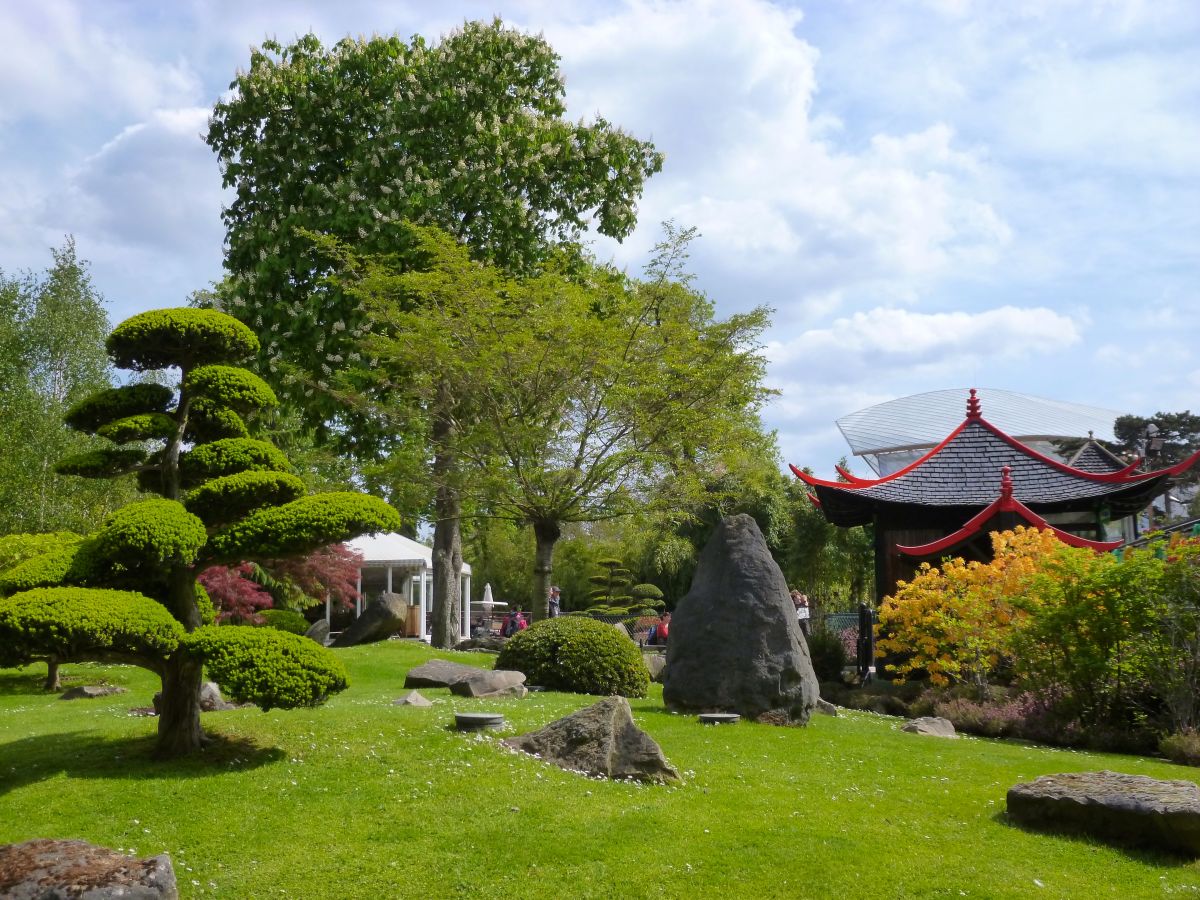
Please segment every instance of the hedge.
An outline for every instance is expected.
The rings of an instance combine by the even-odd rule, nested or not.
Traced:
[[[168,409],[174,397],[174,391],[167,386],[151,383],[138,383],[99,391],[76,403],[68,411],[64,417],[66,424],[74,430],[93,434],[100,426],[128,416],[150,413],[162,413]]]
[[[257,352],[260,344],[252,331],[237,319],[215,310],[188,308],[176,308],[149,311],[129,318],[116,327],[107,339],[106,344],[110,358],[117,367],[141,371],[177,366],[188,368],[192,366],[241,360]]]
[[[291,467],[285,455],[270,442],[247,438],[226,438],[197,446],[180,457],[180,475],[185,484],[194,485],[211,478],[217,478],[247,471],[291,471]]]
[[[587,618],[567,616],[543,620],[512,636],[501,651],[495,663],[495,669],[514,669],[525,674],[529,683],[556,690],[608,696],[616,694],[629,697],[645,697],[649,686],[649,674],[640,650],[622,629]]]
[[[111,478],[128,472],[146,461],[146,452],[136,447],[99,447],[98,448],[62,458],[53,467],[54,471],[60,474],[89,478]]]
[[[331,492],[304,497],[281,506],[260,510],[211,537],[208,549],[214,560],[236,561],[254,555],[269,557],[287,557],[363,534],[394,531],[402,527],[398,513],[382,500],[371,496],[352,492]]]
[[[262,610],[259,614],[263,619],[266,626],[282,631],[298,635],[305,635],[310,626],[308,621],[301,613],[286,609],[272,609]]]
[[[243,413],[256,409],[277,405],[278,401],[273,391],[261,378],[244,368],[222,365],[207,365],[195,369],[188,373],[184,381],[184,388],[196,396]]]
[[[34,659],[52,656],[61,661],[90,658],[108,653],[134,656],[152,663],[167,658],[178,646],[185,634],[184,629],[161,604],[138,593],[73,587],[56,587],[25,591],[0,600],[0,665],[19,665]]]
[[[235,701],[253,703],[265,710],[317,705],[331,693],[343,690],[348,686],[348,676],[342,663],[335,655],[308,638],[273,629],[226,625],[201,627],[185,638],[187,649],[203,658],[208,676],[218,683],[224,692]]]
[[[188,510],[210,525],[228,523],[262,507],[282,505],[300,498],[305,494],[305,483],[298,477],[289,473],[272,471],[248,471],[207,481],[186,496],[184,503]]]
[[[101,426],[96,430],[96,434],[117,444],[154,439],[165,439],[171,437],[176,429],[176,423],[173,418],[163,413],[143,413],[118,419]]]

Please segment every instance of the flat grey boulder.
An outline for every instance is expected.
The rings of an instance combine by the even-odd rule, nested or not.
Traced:
[[[459,642],[454,649],[458,651],[475,651],[498,652],[503,649],[507,639],[496,635],[467,638]]]
[[[447,688],[460,681],[474,676],[486,670],[456,662],[439,659],[433,659],[408,671],[403,687],[410,688],[432,687]]]
[[[1015,785],[1007,792],[1007,811],[1012,820],[1024,826],[1041,830],[1075,832],[1117,843],[1160,849],[1200,857],[1200,787],[1191,781],[1161,779],[1104,771],[1046,775],[1029,782]]]
[[[919,717],[908,722],[902,726],[901,731],[911,733],[948,738],[958,738],[953,723],[943,717]]]
[[[322,618],[314,622],[305,632],[305,636],[324,646],[328,640],[330,632],[330,628],[328,623]]]
[[[82,685],[67,690],[60,696],[60,700],[93,699],[124,693],[128,690],[123,687],[111,685]]]
[[[505,745],[515,750],[535,755],[566,770],[606,778],[659,782],[676,781],[679,775],[668,763],[656,742],[634,724],[628,702],[624,697],[613,696],[551,723],[540,730],[504,740]]]
[[[408,605],[404,597],[398,594],[385,592],[365,607],[359,617],[333,641],[332,647],[345,647],[385,640],[393,635],[403,633],[407,618]]]
[[[838,709],[834,704],[821,698],[818,698],[815,706],[815,711],[822,714],[835,717],[838,716]]]
[[[0,896],[10,900],[132,900],[175,900],[179,896],[169,855],[165,853],[151,858],[139,859],[79,840],[39,840],[0,846]]]
[[[427,708],[432,707],[433,703],[418,692],[418,691],[414,690],[403,697],[393,701],[393,705],[402,706],[410,706],[422,708]]]
[[[203,682],[199,692],[199,705],[202,712],[224,711],[242,708],[239,704],[228,702],[222,696],[218,685],[214,682]],[[152,699],[154,715],[161,715],[161,702],[162,696],[161,692],[156,692]]]
[[[506,670],[485,670],[477,669],[471,674],[458,680],[450,685],[450,690],[454,695],[469,697],[494,697],[507,696],[524,697],[528,692],[524,685],[526,677],[523,672]]]
[[[651,681],[661,683],[666,664],[666,657],[658,653],[643,654],[643,658],[650,675]]]
[[[754,519],[745,514],[727,517],[718,526],[700,556],[690,590],[674,610],[662,679],[664,701],[668,707],[699,712],[736,712],[748,719],[779,724],[806,724],[820,694],[806,642],[800,630],[785,578],[772,556]]]

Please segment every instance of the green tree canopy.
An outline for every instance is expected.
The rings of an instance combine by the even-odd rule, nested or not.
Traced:
[[[78,402],[66,416],[78,429],[105,437],[108,445],[60,461],[60,471],[101,479],[137,472],[145,489],[159,495],[122,506],[82,541],[29,559],[4,573],[2,587],[17,591],[0,602],[0,644],[8,661],[110,659],[141,665],[159,674],[163,684],[158,751],[168,756],[196,750],[201,744],[198,697],[203,664],[233,696],[267,708],[317,702],[346,685],[345,674],[335,657],[302,638],[271,630],[246,638],[237,627],[201,629],[212,610],[196,576],[213,563],[303,554],[335,541],[399,526],[398,514],[380,500],[356,493],[329,493],[302,497],[303,485],[289,475],[287,458],[268,442],[248,437],[189,439],[192,409],[205,403],[210,413],[249,412],[274,403],[274,396],[255,376],[232,365],[258,348],[249,328],[230,316],[211,310],[182,309],[145,312],[119,325],[106,341],[112,357],[141,370],[170,365],[180,371],[176,390],[149,390],[142,384],[107,390]],[[169,424],[166,428],[112,428],[143,417]]]

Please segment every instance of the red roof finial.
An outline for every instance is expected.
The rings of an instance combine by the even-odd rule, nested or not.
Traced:
[[[976,396],[977,392],[975,388],[971,388],[969,391],[970,396],[967,403],[967,418],[981,418],[981,406],[979,401]]]
[[[1011,477],[1011,467],[1007,465],[1002,466],[1001,491],[1001,498],[1008,499],[1012,497],[1013,485]]]

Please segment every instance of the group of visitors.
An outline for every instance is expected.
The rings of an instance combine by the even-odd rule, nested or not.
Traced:
[[[659,621],[651,626],[647,635],[646,641],[646,645],[665,646],[668,642],[671,618],[671,612],[664,612]]]
[[[797,589],[791,590],[791,596],[800,629],[806,638],[809,636],[810,623],[811,617],[811,608],[809,598],[804,593]]]

